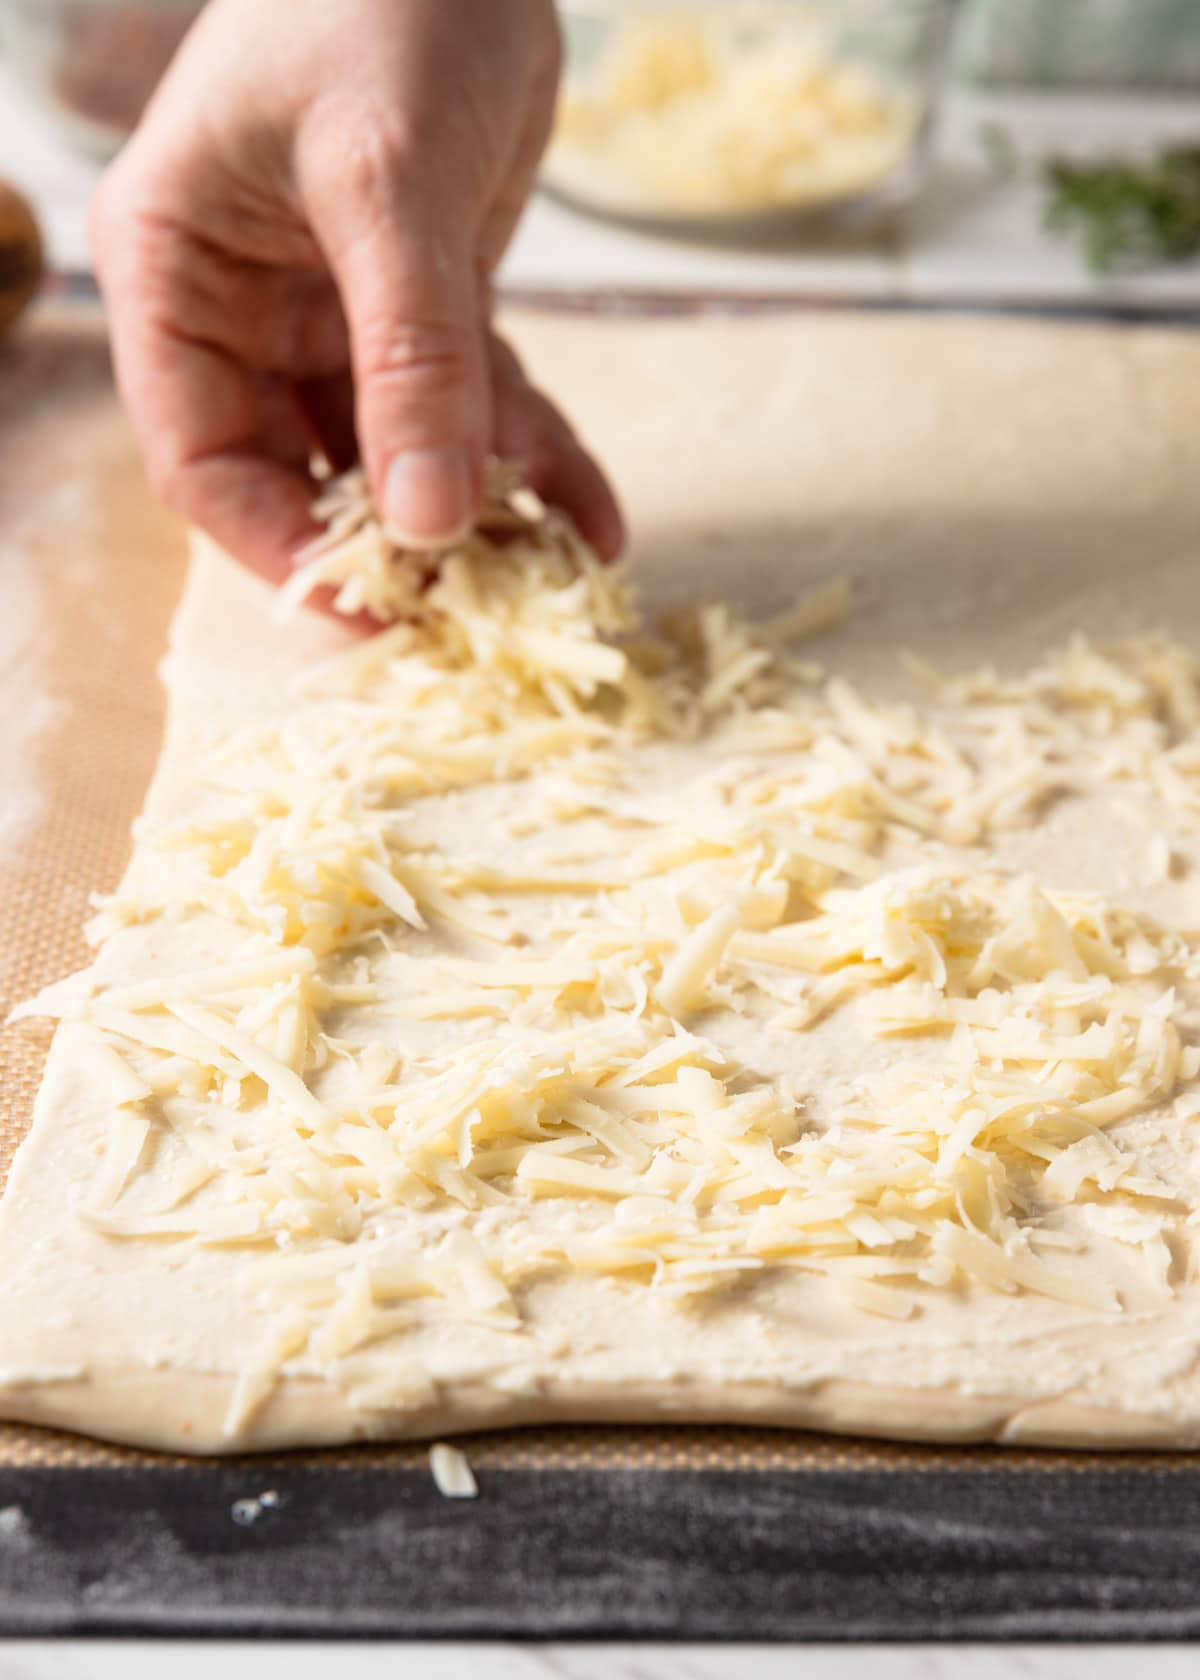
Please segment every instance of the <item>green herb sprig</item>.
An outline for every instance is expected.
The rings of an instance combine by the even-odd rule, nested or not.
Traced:
[[[1089,162],[1054,159],[1045,166],[1049,195],[1045,223],[1052,230],[1081,233],[1086,261],[1095,272],[1104,273],[1180,260],[1200,252],[1200,145],[1169,148],[1144,161],[1112,159]]]

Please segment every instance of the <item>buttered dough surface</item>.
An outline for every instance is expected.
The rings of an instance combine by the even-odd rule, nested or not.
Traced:
[[[918,1438],[1188,1444],[1200,1437],[1198,1284],[1200,667],[1195,662],[1195,508],[1164,514],[1140,569],[1131,543],[1188,464],[1167,338],[1093,334],[1091,357],[1048,330],[794,322],[612,328],[528,322],[525,348],[576,388],[629,493],[641,619],[634,629],[623,579],[596,569],[552,520],[482,540],[419,585],[346,497],[340,543],[314,564],[357,605],[406,616],[369,644],[308,613],[281,621],[271,592],[198,542],[167,661],[168,733],[125,882],[99,909],[97,963],[39,1006],[61,1017],[34,1122],[0,1207],[0,1414],[196,1452],[413,1435],[553,1419],[760,1421]],[[618,403],[604,369],[624,357],[630,389]]]

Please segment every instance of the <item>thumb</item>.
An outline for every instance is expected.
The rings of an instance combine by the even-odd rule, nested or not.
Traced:
[[[462,215],[456,232],[453,196],[438,205],[392,192],[370,195],[357,211],[358,225],[335,227],[325,243],[348,323],[355,388],[355,415],[361,455],[377,503],[394,537],[413,546],[432,546],[453,539],[472,523],[481,499],[486,445],[491,423],[481,301],[473,247]]]

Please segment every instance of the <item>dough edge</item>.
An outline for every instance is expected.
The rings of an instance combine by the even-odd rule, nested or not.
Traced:
[[[1033,1403],[1012,1396],[967,1394],[961,1388],[905,1388],[829,1378],[802,1389],[759,1381],[707,1383],[685,1378],[670,1383],[624,1380],[602,1386],[553,1377],[542,1380],[538,1394],[508,1394],[483,1381],[442,1382],[437,1403],[406,1412],[356,1407],[334,1383],[318,1377],[283,1377],[243,1431],[228,1437],[222,1427],[238,1379],[232,1374],[114,1364],[95,1367],[86,1377],[11,1383],[0,1393],[0,1416],[12,1421],[77,1432],[120,1445],[198,1458],[363,1444],[418,1441],[489,1430],[569,1425],[742,1426],[935,1445],[990,1444],[1065,1449],[1188,1450],[1200,1447],[1200,1422],[1098,1407],[1069,1393]]]

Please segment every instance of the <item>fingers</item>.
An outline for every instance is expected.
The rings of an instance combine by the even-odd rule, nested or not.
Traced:
[[[434,153],[410,164],[412,142],[403,143],[360,118],[353,156],[340,150],[336,175],[330,178],[328,148],[300,178],[309,214],[336,277],[349,330],[356,399],[356,427],[363,460],[376,499],[394,536],[416,546],[450,541],[469,526],[481,500],[490,405],[475,254],[475,233],[465,209],[470,195],[453,190],[454,159],[448,153],[439,169],[437,129],[429,139]]]
[[[569,513],[584,537],[603,559],[614,560],[625,544],[625,531],[621,512],[603,471],[581,444],[558,409],[529,383],[513,351],[494,334],[489,343],[494,399],[493,448],[496,455],[523,463],[532,486],[544,501]]]
[[[261,456],[246,452],[230,451],[191,461],[180,467],[168,491],[173,506],[206,532],[229,554],[276,586],[283,583],[292,575],[294,554],[318,532],[309,512],[314,488],[302,475]]]
[[[496,382],[500,407],[493,424],[493,369],[487,345],[487,274],[512,226],[549,127],[559,49],[551,0],[491,9],[470,0],[414,0],[399,28],[390,0],[344,0],[361,29],[346,29],[320,0],[299,5],[277,62],[290,68],[266,87],[241,50],[246,19],[234,0],[215,0],[121,164],[99,217],[101,278],[110,307],[119,380],[157,488],[183,512],[268,576],[284,576],[292,550],[312,532],[305,451],[317,442],[339,470],[361,457],[376,500],[395,535],[409,544],[445,544],[470,525],[479,507],[488,446],[525,457],[545,495],[570,509],[598,549],[611,554],[621,542],[620,517],[602,475],[551,405],[531,389],[510,357]],[[213,86],[225,90],[215,110],[197,95]]]
[[[228,353],[174,334],[143,306],[136,288],[118,284],[108,289],[117,380],[156,491],[188,520],[208,532],[225,549],[275,583],[289,575],[293,554],[315,531],[309,509],[314,490],[306,469],[308,445],[301,417],[281,382],[257,376]]]
[[[91,230],[98,274],[108,309],[117,382],[155,490],[186,519],[208,533],[230,553],[274,582],[290,574],[292,555],[315,531],[308,509],[315,491],[306,468],[312,445],[286,380],[267,374],[234,347],[211,341],[207,329],[229,269],[146,204],[140,181],[110,175],[93,211]]]

